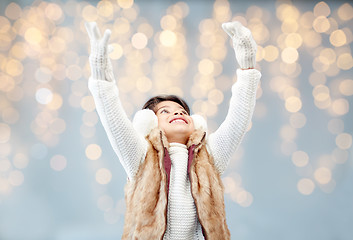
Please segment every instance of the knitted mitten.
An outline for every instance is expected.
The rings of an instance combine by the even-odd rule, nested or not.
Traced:
[[[251,69],[255,67],[256,63],[256,56],[257,46],[255,42],[249,29],[243,26],[240,22],[234,21],[235,22],[222,23],[222,27],[224,30],[232,39],[235,52],[236,58],[241,69]]]
[[[112,69],[112,65],[109,57],[108,56],[108,51],[110,51],[111,46],[108,47],[108,43],[111,33],[109,29],[106,30],[103,37],[101,37],[101,34],[95,22],[86,22],[85,25],[87,31],[90,39],[91,51],[89,58],[90,65],[91,69],[91,77],[94,79],[104,80],[112,82],[115,81]]]

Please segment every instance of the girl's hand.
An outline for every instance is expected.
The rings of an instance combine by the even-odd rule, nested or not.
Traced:
[[[89,58],[91,68],[91,72],[92,78],[96,79],[109,81],[111,82],[115,81],[112,69],[112,65],[109,57],[108,56],[108,51],[110,52],[112,46],[108,46],[108,42],[111,34],[111,32],[108,28],[104,33],[103,38],[95,22],[86,22],[85,25],[87,31],[90,39],[91,51]]]
[[[257,45],[253,38],[251,33],[249,29],[243,26],[240,22],[235,21],[233,22],[223,23],[222,26],[223,29],[232,39],[235,52],[236,58],[241,69],[253,69],[256,64],[256,57]]]

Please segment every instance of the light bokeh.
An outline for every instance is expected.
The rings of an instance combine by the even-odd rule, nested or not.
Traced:
[[[226,116],[232,85],[236,80],[237,64],[230,40],[221,27],[222,22],[237,20],[249,28],[258,44],[257,67],[262,72],[262,80],[257,91],[257,105],[247,134],[222,178],[225,186],[226,212],[232,239],[256,240],[261,239],[292,239],[311,240],[352,239],[353,205],[353,156],[352,145],[353,123],[353,60],[352,56],[353,26],[353,4],[348,1],[233,1],[227,0],[203,1],[121,0],[87,1],[66,0],[50,1],[7,1],[0,2],[0,240],[45,239],[66,240],[119,239],[122,233],[125,209],[124,188],[127,177],[107,139],[96,112],[94,102],[87,86],[90,70],[88,61],[89,41],[84,25],[84,21],[96,21],[101,30],[111,29],[112,61],[121,101],[130,119],[149,97],[162,93],[179,95],[187,100],[193,113],[201,114],[206,118],[211,132],[217,129]]]

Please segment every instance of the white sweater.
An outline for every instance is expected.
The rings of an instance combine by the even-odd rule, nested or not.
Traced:
[[[130,179],[134,178],[140,165],[144,160],[147,149],[147,142],[140,134],[136,132],[122,107],[119,97],[118,89],[115,82],[111,82],[89,78],[89,88],[94,98],[98,114],[112,146],[127,174]],[[240,143],[251,120],[256,100],[256,90],[261,76],[260,72],[254,69],[246,70],[237,69],[237,75],[238,79],[232,88],[232,96],[230,101],[228,113],[224,121],[216,131],[208,136],[207,141],[207,146],[209,153],[213,156],[216,167],[221,174],[225,171],[231,157]],[[169,149],[172,162],[170,180],[170,186],[168,200],[167,223],[167,230],[163,239],[203,239],[201,227],[197,217],[195,205],[190,190],[190,182],[187,176],[187,160],[188,156],[186,146],[181,144],[171,143]]]

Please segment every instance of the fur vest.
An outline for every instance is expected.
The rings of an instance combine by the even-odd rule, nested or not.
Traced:
[[[125,190],[126,211],[124,229],[122,239],[144,239],[152,240],[163,239],[167,224],[167,212],[169,181],[171,162],[168,151],[169,144],[162,130],[155,126],[149,133],[146,138],[148,143],[147,151],[145,159],[141,165],[134,179],[128,180]],[[206,149],[205,132],[199,128],[191,135],[187,144],[189,155],[188,170],[191,186],[191,191],[196,207],[198,218],[201,225],[205,239],[218,240],[225,240],[230,239],[230,233],[226,223],[224,200],[224,190],[220,175],[214,164],[213,159]]]

